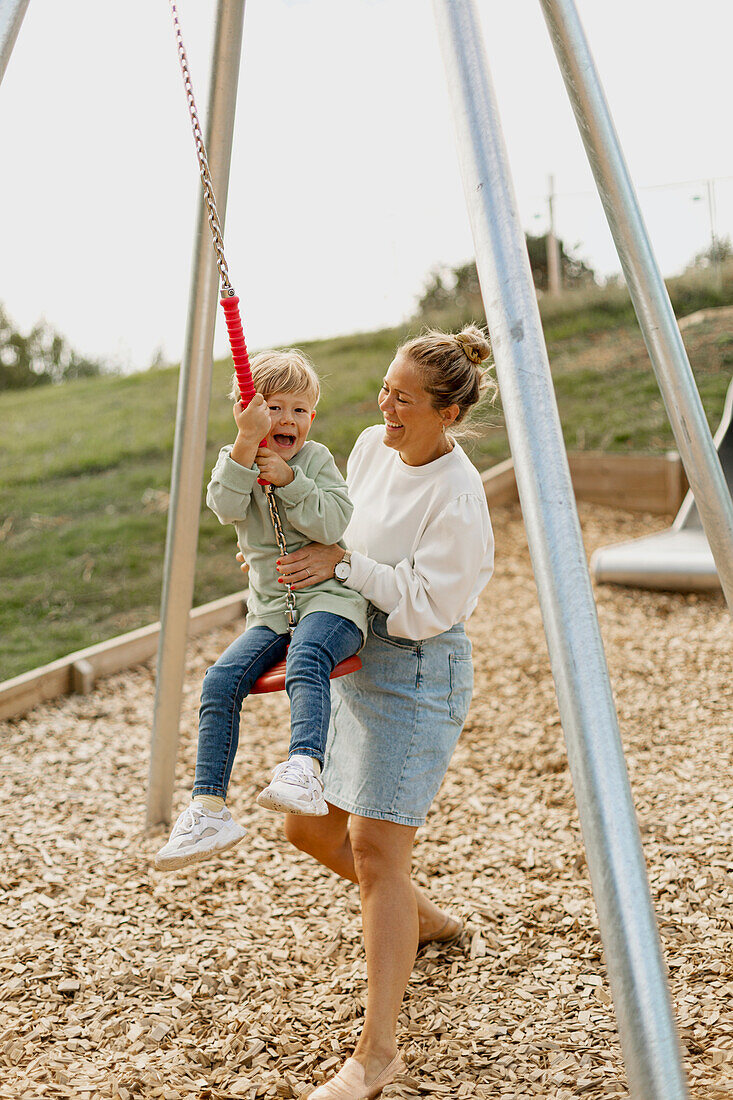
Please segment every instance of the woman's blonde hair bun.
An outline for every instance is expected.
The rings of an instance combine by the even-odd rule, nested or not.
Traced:
[[[477,366],[489,359],[491,355],[490,344],[480,329],[474,325],[470,325],[454,335],[454,339],[463,352],[472,363]]]

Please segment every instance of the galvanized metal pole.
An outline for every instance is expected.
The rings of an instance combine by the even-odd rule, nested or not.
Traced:
[[[589,576],[538,309],[494,95],[473,0],[433,0],[452,101],[464,186],[476,250],[478,271],[495,353],[498,376],[582,829],[632,1095],[640,1100],[683,1100],[687,1093],[645,866]]]
[[[558,60],[607,218],[685,470],[716,565],[728,606],[733,614],[733,500],[727,486],[664,281],[657,264],[594,62],[573,0],[540,0]]]
[[[0,83],[3,78],[28,5],[30,0],[0,0]]]
[[[218,302],[218,276],[206,212],[202,202],[196,235],[187,331],[180,378],[162,598],[161,629],[147,799],[147,828],[170,822],[175,773],[189,612],[192,604],[211,382],[213,340]],[[245,0],[219,0],[212,67],[206,145],[221,223],[225,215],[242,40]]]

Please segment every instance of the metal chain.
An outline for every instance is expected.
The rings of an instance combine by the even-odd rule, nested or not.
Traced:
[[[213,240],[217,266],[221,277],[222,292],[229,296],[235,294],[229,279],[227,262],[225,258],[223,236],[216,206],[216,202],[207,157],[206,150],[195,101],[187,57],[183,41],[175,0],[170,0],[170,6],[173,18],[178,54],[184,81],[184,85],[193,131],[201,178],[204,190],[204,199]]]
[[[223,237],[216,207],[215,197],[209,169],[204,140],[199,121],[188,63],[175,1],[169,0],[173,19],[178,53],[191,120],[206,205],[222,287],[222,293],[230,297],[235,294],[230,281],[224,251]],[[287,555],[288,551],[272,485],[268,484],[264,487],[271,520],[275,533],[279,551],[282,556]],[[289,632],[291,636],[299,619],[291,584],[287,582],[286,605]]]
[[[270,483],[264,487],[270,516],[275,532],[279,550],[284,557],[288,552],[281,521],[277,508],[274,492],[274,488]],[[289,633],[292,635],[299,619],[291,584],[286,581],[286,603]]]

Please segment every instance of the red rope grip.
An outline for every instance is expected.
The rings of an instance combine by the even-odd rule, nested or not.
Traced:
[[[242,401],[245,407],[250,403],[256,392],[253,384],[248,353],[245,340],[239,308],[239,299],[236,295],[220,299],[225,316],[230,347]],[[257,480],[260,485],[268,484],[261,478]],[[266,446],[266,440],[262,440],[261,446]]]
[[[238,307],[240,299],[236,296],[221,298],[221,303],[225,316],[230,346],[236,374],[243,403],[246,407],[250,402],[255,394],[255,390],[252,380],[249,358],[246,346],[242,323]]]

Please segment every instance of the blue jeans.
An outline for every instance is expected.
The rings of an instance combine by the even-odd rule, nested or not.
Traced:
[[[354,622],[332,613],[312,611],[298,623],[288,649],[289,634],[278,634],[266,626],[253,626],[232,643],[205,675],[201,695],[197,760],[193,794],[208,794],[225,798],[238,745],[240,712],[243,701],[258,678],[287,654],[285,687],[291,703],[291,735],[289,755],[302,754],[323,762],[331,710],[330,674],[336,665],[358,651],[362,644],[362,634]]]

